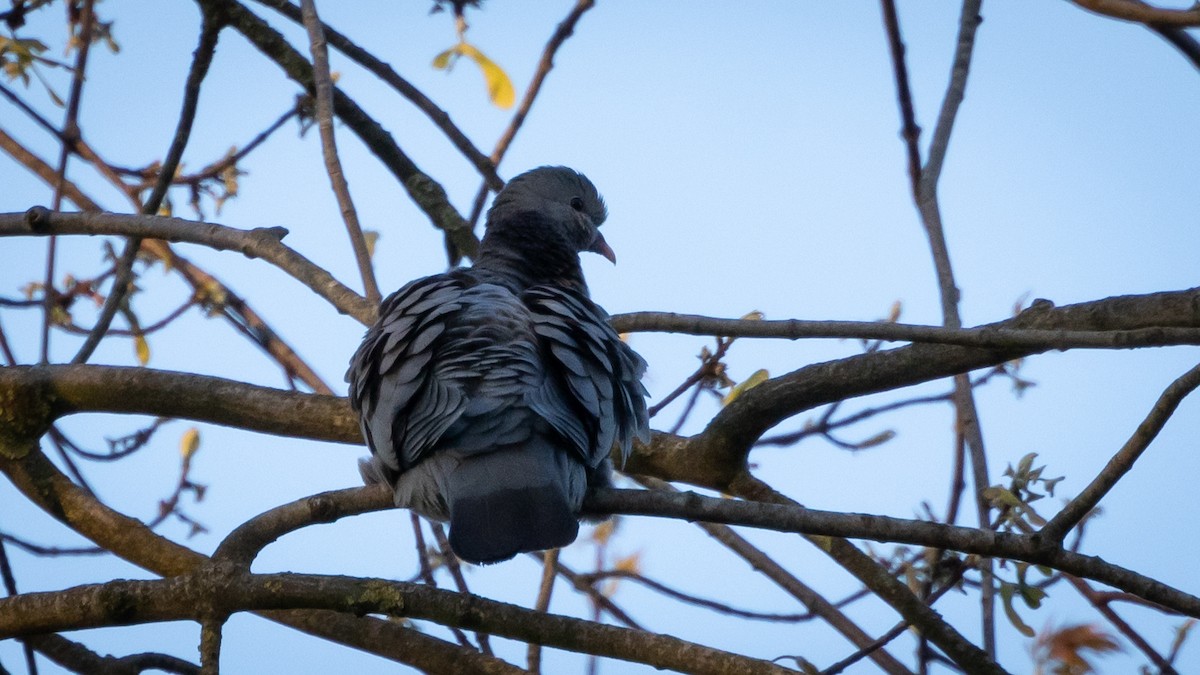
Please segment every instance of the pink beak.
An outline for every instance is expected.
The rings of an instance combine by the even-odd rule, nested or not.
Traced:
[[[597,232],[596,237],[590,246],[587,250],[593,252],[600,254],[614,264],[616,264],[616,254],[608,244],[601,234]]]

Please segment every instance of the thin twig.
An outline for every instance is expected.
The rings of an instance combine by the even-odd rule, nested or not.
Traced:
[[[557,26],[544,48],[536,70],[521,102],[503,133],[498,140],[490,157],[493,166],[497,168],[524,122],[550,71],[553,67],[555,55],[564,42],[573,34],[575,27],[582,15],[594,6],[594,0],[577,0],[575,5],[565,18]],[[477,192],[469,222],[472,227],[478,222],[489,186],[486,181]]]
[[[410,512],[410,518],[413,528],[418,557],[419,567],[418,577],[427,585],[437,588],[437,582],[429,561],[429,552],[426,546],[421,524],[421,517],[415,512]],[[464,632],[456,626],[451,626],[450,630],[460,645],[473,650],[474,646]]]
[[[364,294],[371,305],[378,305],[381,297],[375,277],[371,258],[344,174],[338,154],[333,125],[332,83],[324,34],[313,0],[300,0],[304,24],[310,40],[310,48],[313,58],[313,75],[316,116],[320,134],[322,151],[330,181],[338,202],[364,286]]]
[[[937,277],[944,326],[956,329],[962,326],[958,305],[960,294],[956,284],[943,229],[937,195],[937,187],[957,113],[964,96],[977,28],[980,22],[981,0],[963,0],[957,41],[950,80],[932,136],[927,161],[918,173],[914,173],[913,154],[919,162],[919,150],[914,139],[905,138],[909,154],[909,171],[914,180],[913,196],[927,235]],[[963,435],[971,460],[979,521],[983,527],[989,522],[990,505],[981,493],[989,486],[984,443],[975,403],[968,376],[960,374],[954,377],[954,400],[957,419],[956,434]],[[907,122],[915,119],[907,89],[903,50],[896,12],[887,13],[889,1],[884,0],[885,18],[896,73],[902,114]],[[979,566],[984,581],[981,599],[984,650],[991,659],[995,656],[994,590],[991,581],[991,562],[986,560]]]
[[[173,140],[164,159],[158,181],[142,208],[143,215],[157,213],[170,186],[188,141],[196,114],[201,85],[207,73],[215,51],[219,34],[225,23],[210,11],[202,11],[202,25],[198,45],[194,53],[186,82],[181,112]],[[141,237],[130,237],[116,265],[116,277],[93,330],[72,360],[74,364],[85,363],[103,338],[126,295],[133,276],[132,267],[141,246]]]
[[[451,142],[473,165],[491,188],[497,191],[503,187],[504,181],[500,179],[491,160],[478,149],[452,120],[448,114],[409,82],[398,74],[393,68],[353,42],[343,34],[322,22],[322,29],[330,45],[389,85],[423,112],[446,136]],[[262,4],[273,8],[297,23],[304,22],[301,10],[285,0],[255,0]]]
[[[447,568],[450,572],[459,593],[470,595],[470,591],[468,587],[458,559],[451,548],[443,527],[440,523],[431,522],[430,527],[437,541]],[[492,652],[487,633],[477,631],[475,634],[482,652],[490,656]]]
[[[901,135],[905,143],[911,187],[914,197],[918,193],[921,174],[921,162],[919,145],[920,129],[916,122],[905,59],[905,48],[900,32],[897,13],[894,0],[881,0],[885,28],[891,53],[894,75],[896,81],[898,101],[902,120]]]
[[[73,140],[79,137],[78,116],[88,57],[90,50],[94,13],[94,0],[84,0],[80,17],[79,41],[64,125],[61,134],[60,150],[52,205],[54,210],[59,210],[63,199],[67,167]],[[46,268],[44,283],[44,306],[39,357],[39,363],[49,363],[49,336],[55,300],[54,281],[57,247],[56,239],[51,237],[48,244]]]
[[[697,519],[695,524],[724,546],[747,562],[755,570],[759,572],[801,603],[810,611],[826,622],[855,646],[863,648],[873,643],[873,638],[822,595],[785,569],[776,561],[725,524]],[[881,649],[872,652],[871,657],[877,667],[891,675],[906,675],[912,672],[887,651]],[[674,496],[679,494],[680,490],[660,479],[643,476],[633,476],[635,481],[652,491]]]
[[[16,596],[18,592],[15,578],[3,539],[0,539],[0,578],[8,596]],[[31,675],[37,675],[37,665],[34,650],[30,641],[24,640],[22,644],[27,671]]]
[[[543,571],[534,608],[537,612],[548,613],[554,581],[557,575],[557,565],[560,549],[555,548],[544,552]],[[534,642],[530,642],[527,649],[528,672],[536,674],[541,672],[541,644]]]
[[[201,622],[201,636],[199,650],[201,658],[201,675],[219,675],[220,667],[220,655],[222,639],[222,629],[225,622],[225,618],[210,618]]]
[[[1154,663],[1158,670],[1158,675],[1179,675],[1171,663],[1149,644],[1145,638],[1140,634],[1109,606],[1108,602],[1085,581],[1071,575],[1064,575],[1064,579],[1082,595],[1116,630],[1123,635]]]
[[[638,573],[624,570],[606,570],[580,575],[583,580],[590,583],[606,579],[627,579],[638,583],[665,595],[685,603],[707,608],[720,613],[749,619],[778,622],[801,622],[811,620],[815,616],[812,612],[792,613],[781,613],[761,612],[737,608],[727,604],[693,595],[678,590]]]
[[[1067,533],[1095,508],[1108,492],[1132,469],[1134,464],[1166,424],[1182,400],[1200,385],[1200,365],[1196,365],[1169,385],[1160,396],[1149,413],[1122,447],[1083,491],[1073,499],[1041,529],[1040,536],[1049,542],[1061,544]]]
[[[647,630],[633,619],[628,614],[586,580],[584,574],[578,573],[562,563],[560,559],[555,565],[557,573],[570,583],[575,589],[588,596],[590,601],[605,611],[617,621],[631,628],[642,630]],[[541,556],[536,553],[528,553],[529,558],[540,560]]]

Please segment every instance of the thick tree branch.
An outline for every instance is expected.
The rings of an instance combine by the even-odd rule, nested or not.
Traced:
[[[46,593],[31,593],[0,600],[0,638],[71,629],[202,618],[205,605],[215,603],[224,611],[323,609],[356,614],[377,613],[428,620],[474,630],[485,630],[518,640],[680,671],[726,675],[794,672],[766,661],[732,654],[667,636],[600,624],[574,618],[540,613],[513,605],[409,583],[377,579],[298,574],[253,574],[219,566],[206,566],[195,573],[154,581],[117,581]]]
[[[190,419],[277,435],[343,443],[362,444],[357,419],[344,398],[280,390],[214,377],[131,367],[84,366],[18,366],[0,369],[0,401],[19,401],[23,404],[14,407],[0,406],[0,425],[23,423],[22,414],[33,415],[23,420],[41,420],[47,412],[52,419],[79,412],[104,412],[130,414],[157,414],[149,411],[157,408],[163,411],[159,416]]]
[[[744,393],[715,416],[703,433],[688,439],[658,437],[649,448],[639,449],[626,465],[628,471],[719,489],[745,471],[747,453],[762,434],[786,418],[827,403],[925,382],[1047,351],[1039,348],[981,349],[947,345],[923,345],[919,344],[810,365],[766,381]],[[1154,327],[1179,328],[1200,328],[1200,288],[1185,291],[1136,296],[1121,296],[1056,308],[1040,303],[1012,319],[987,325],[996,328],[1090,331],[1131,330]]]
[[[114,511],[72,483],[37,449],[34,430],[10,424],[6,418],[0,418],[0,469],[29,500],[80,534],[125,560],[163,576],[181,575],[198,568],[209,560],[205,556],[157,535],[140,522]],[[315,610],[295,612],[263,612],[266,618],[312,635],[350,646],[428,671],[451,672],[512,673],[515,669],[501,661],[420,633],[395,623],[366,617],[358,618],[335,612]],[[39,411],[17,410],[36,419]],[[8,411],[9,406],[0,406],[0,411]]]

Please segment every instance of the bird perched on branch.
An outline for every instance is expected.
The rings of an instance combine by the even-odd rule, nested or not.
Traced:
[[[540,167],[512,179],[493,201],[475,266],[414,280],[383,301],[378,319],[355,354],[347,374],[351,404],[360,415],[362,432],[374,456],[359,463],[365,482],[392,485],[397,504],[436,520],[450,521],[450,546],[461,559],[477,563],[500,562],[522,552],[562,547],[577,538],[579,511],[587,488],[610,482],[610,451],[617,446],[622,460],[629,455],[634,438],[649,439],[645,391],[640,380],[647,364],[614,333],[604,310],[591,301],[578,259],[581,252],[596,252],[615,263],[615,255],[597,228],[606,218],[606,209],[595,187],[585,176],[565,167]]]

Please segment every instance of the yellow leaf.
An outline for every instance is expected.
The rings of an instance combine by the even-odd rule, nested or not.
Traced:
[[[459,44],[438,54],[432,61],[432,65],[435,69],[444,70],[451,70],[453,63],[453,59],[460,54]]]
[[[380,232],[373,230],[364,230],[363,233],[364,241],[367,252],[369,258],[373,258],[375,252],[376,244],[380,236]]]
[[[902,311],[902,300],[895,300],[891,306],[886,321],[888,323],[896,323],[900,318]]]
[[[484,73],[489,95],[493,104],[502,108],[511,108],[515,101],[515,90],[509,77],[503,69],[472,45],[462,42],[458,47],[459,52],[475,61]]]
[[[134,337],[136,357],[140,365],[144,366],[148,364],[151,354],[150,348],[147,341],[143,335],[137,335]]]
[[[727,405],[748,390],[766,381],[769,377],[768,371],[764,369],[759,369],[753,373],[750,377],[733,387],[723,400],[723,405]]]
[[[617,560],[614,567],[618,571],[634,574],[640,574],[640,551],[621,558]]]
[[[598,524],[594,529],[592,535],[592,539],[598,544],[602,545],[606,544],[611,537],[615,529],[615,519],[610,519]]]
[[[194,426],[185,431],[180,440],[180,452],[185,462],[190,460],[198,449],[200,445],[200,437],[198,429]]]

